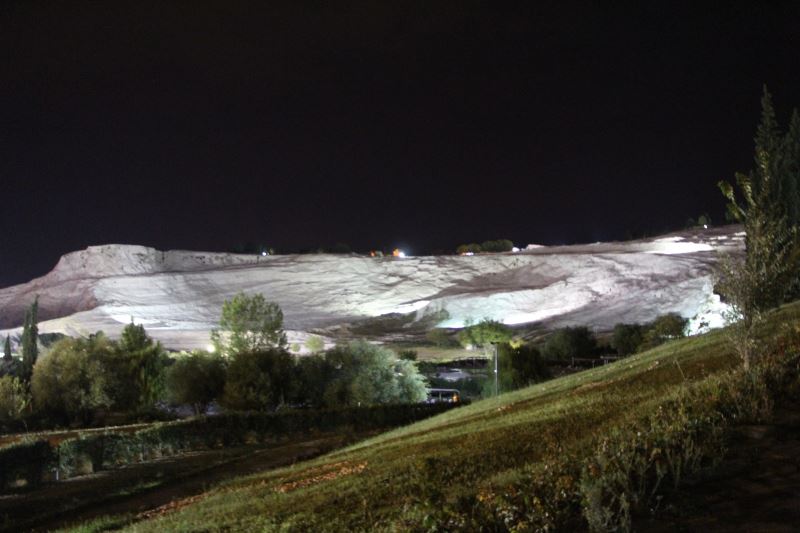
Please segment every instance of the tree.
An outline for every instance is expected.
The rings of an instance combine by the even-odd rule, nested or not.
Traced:
[[[110,389],[115,408],[126,411],[145,411],[153,407],[155,403],[162,395],[164,388],[164,374],[168,359],[161,344],[152,340],[147,334],[144,327],[131,322],[123,329],[119,343],[106,362],[111,384]]]
[[[484,241],[480,246],[484,252],[496,252],[494,253],[508,252],[512,251],[514,245],[512,241],[507,239],[501,239],[497,240],[492,240]]]
[[[22,360],[21,377],[26,383],[30,382],[34,367],[38,357],[38,295],[25,314],[21,344]]]
[[[108,392],[109,385],[104,361],[114,349],[113,344],[102,335],[93,335],[86,339],[77,339],[67,338],[56,343],[45,358],[38,362],[34,368],[31,383],[31,389],[35,408],[51,415],[59,416],[85,424],[90,421],[95,410],[102,407],[110,407],[112,402]]]
[[[619,356],[626,356],[635,353],[643,343],[644,339],[644,333],[645,329],[639,324],[623,324],[621,323],[614,326],[611,342],[611,347],[614,348]]]
[[[755,355],[753,334],[764,312],[800,295],[800,247],[798,243],[798,225],[800,221],[800,115],[796,109],[793,113],[788,131],[783,134],[776,118],[770,95],[765,86],[762,101],[762,114],[755,138],[755,167],[748,174],[736,173],[740,201],[732,184],[722,181],[718,184],[728,203],[728,212],[733,219],[742,223],[746,230],[744,259],[728,258],[720,263],[718,289],[731,308],[728,318],[732,325],[727,331],[746,369]]]
[[[306,348],[312,353],[320,352],[324,350],[325,346],[324,340],[320,336],[316,335],[311,335],[306,339],[305,344]]]
[[[543,351],[545,356],[549,359],[554,360],[567,360],[574,357],[589,357],[593,355],[596,348],[596,340],[590,330],[582,326],[577,327],[568,327],[557,330],[548,337],[544,345]]]
[[[727,267],[747,270],[749,273],[722,272],[722,277],[733,276],[749,281],[753,286],[746,292],[737,295],[746,299],[738,304],[743,313],[754,312],[762,313],[800,295],[800,260],[797,241],[800,218],[800,114],[795,110],[787,133],[783,135],[776,119],[770,95],[765,86],[762,101],[762,114],[755,138],[755,167],[747,174],[739,173],[735,175],[741,203],[732,184],[722,181],[718,185],[728,201],[728,211],[734,219],[745,225],[745,262],[730,261]]]
[[[537,347],[525,344],[513,348],[510,344],[505,344],[498,347],[500,386],[501,390],[507,391],[521,388],[550,378],[551,375]]]
[[[324,375],[327,381],[322,401],[326,407],[369,405],[389,403],[416,403],[424,401],[427,396],[425,379],[419,372],[414,362],[400,359],[389,349],[362,341],[356,341],[344,346],[339,346],[325,353],[325,369],[317,369],[319,375]]]
[[[4,345],[4,357],[3,355],[4,360],[8,362],[12,361],[11,343],[9,334],[8,336],[7,334]]]
[[[262,294],[256,294],[250,297],[242,292],[223,304],[220,322],[221,331],[213,330],[211,338],[217,352],[228,357],[238,353],[263,351],[274,348],[283,349],[287,346],[286,336],[283,330],[283,314],[278,304],[266,301]]]
[[[298,384],[293,401],[298,404],[306,405],[315,408],[321,408],[326,406],[325,398],[326,388],[334,380],[337,370],[324,354],[318,353],[298,358],[296,362],[296,377]]]
[[[256,352],[242,352],[234,355],[228,367],[226,380],[224,388],[223,403],[226,407],[237,410],[271,410],[285,403],[293,397],[295,383],[294,358],[284,350],[275,349]]]
[[[468,325],[458,333],[458,339],[461,344],[466,347],[472,346],[487,350],[490,345],[505,343],[511,340],[513,332],[509,327],[498,321],[485,319],[477,324],[472,325]]]
[[[191,405],[196,415],[203,413],[211,402],[222,395],[225,383],[225,361],[217,354],[211,354],[204,352],[194,352],[177,358],[172,366],[167,370],[166,381],[171,401],[176,404]]]

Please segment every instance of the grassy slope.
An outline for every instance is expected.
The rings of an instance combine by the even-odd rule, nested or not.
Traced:
[[[136,531],[190,531],[224,529],[262,530],[279,523],[308,525],[307,520],[332,528],[368,529],[369,525],[398,517],[405,503],[416,500],[423,463],[433,457],[438,482],[448,491],[480,492],[535,461],[552,445],[576,447],[596,433],[629,418],[640,416],[686,380],[694,380],[737,364],[722,332],[718,331],[702,336],[676,341],[610,365],[600,367],[476,403],[379,436],[337,452],[295,466],[235,480],[209,492],[201,501],[155,520],[134,524]],[[784,308],[767,326],[767,336],[786,319],[796,321],[800,315],[800,304]]]

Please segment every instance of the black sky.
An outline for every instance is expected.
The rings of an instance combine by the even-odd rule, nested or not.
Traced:
[[[681,8],[672,2],[529,2],[513,5],[502,2],[337,2],[3,1],[0,5],[0,286],[23,282],[48,271],[63,253],[102,243],[132,243],[168,248],[227,250],[250,240],[286,251],[345,242],[357,249],[404,247],[416,253],[453,248],[461,242],[507,237],[520,244],[597,241],[674,228],[704,212],[721,222],[724,207],[714,183],[750,166],[762,84],[768,84],[783,118],[800,100],[800,2],[729,3],[713,9],[698,1]]]

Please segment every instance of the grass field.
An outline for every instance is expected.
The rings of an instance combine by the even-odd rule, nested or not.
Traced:
[[[591,439],[650,412],[682,386],[739,365],[722,331],[715,331],[705,335],[671,342],[627,359],[475,403],[381,435],[333,453],[294,466],[233,480],[205,494],[202,498],[156,518],[127,525],[134,531],[297,530],[371,530],[396,527],[406,511],[434,493],[434,501],[456,501],[461,497],[480,498],[534,467],[545,455],[559,449],[574,450],[586,445]],[[772,315],[763,332],[763,339],[771,339],[786,322],[798,322],[800,306],[791,305]]]

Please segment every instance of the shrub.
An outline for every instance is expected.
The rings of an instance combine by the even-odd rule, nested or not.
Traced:
[[[64,339],[56,343],[46,357],[42,358],[34,367],[31,388],[35,408],[48,414],[88,423],[97,408],[111,406],[112,401],[108,393],[109,384],[104,361],[113,349],[112,343],[101,334],[84,339]]]
[[[543,353],[547,359],[566,361],[573,357],[590,357],[594,354],[596,347],[596,339],[590,330],[585,327],[567,327],[556,331],[549,336],[546,341],[543,348]]]
[[[170,400],[177,404],[187,404],[192,406],[196,414],[204,412],[209,403],[221,395],[225,384],[225,365],[223,360],[219,355],[202,352],[194,352],[177,358],[172,366],[167,370],[166,379]]]

